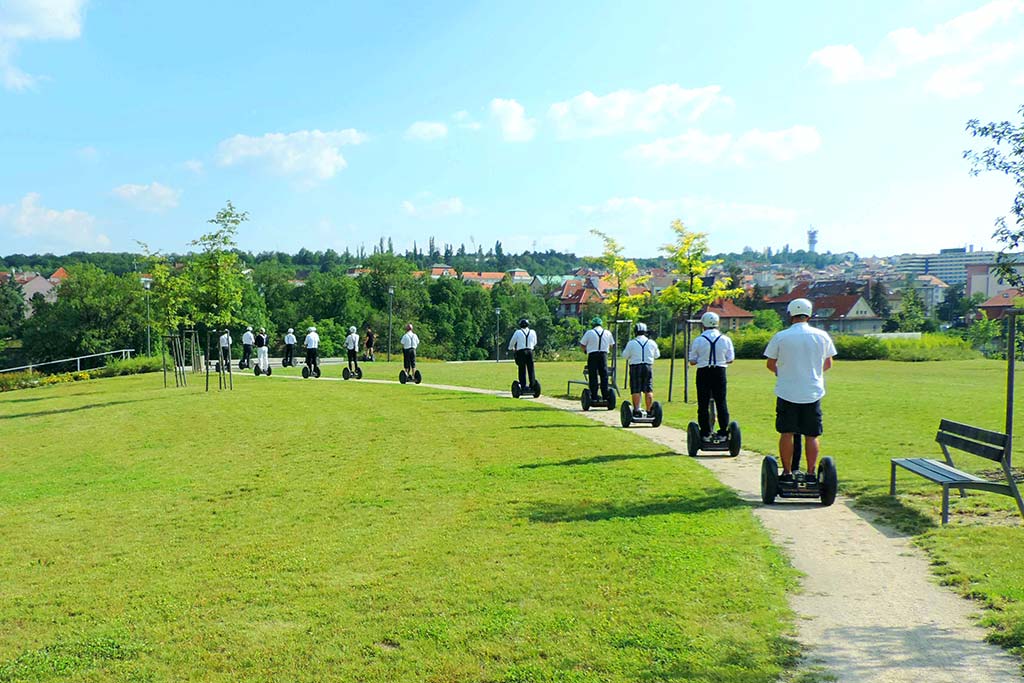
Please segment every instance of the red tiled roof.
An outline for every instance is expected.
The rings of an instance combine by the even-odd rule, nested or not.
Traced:
[[[995,295],[980,305],[979,308],[991,308],[1012,307],[1015,298],[1024,296],[1024,292],[1017,289],[1010,289]]]
[[[852,308],[863,298],[859,295],[834,295],[830,296],[817,297],[813,300],[814,314],[813,318],[820,319],[824,318],[831,319],[837,319],[841,316],[846,317]],[[830,308],[832,312],[827,316],[819,315],[819,311],[823,313]]]
[[[799,282],[789,293],[783,294],[773,297],[765,297],[765,303],[774,304],[788,303],[798,298],[806,298],[810,289],[810,282]]]
[[[51,280],[58,280],[62,281],[68,278],[69,274],[64,267],[60,267],[48,278]]]
[[[723,300],[720,299],[704,309],[701,314],[711,311],[717,314],[722,318],[753,318],[754,314],[741,308],[732,301],[727,299]]]

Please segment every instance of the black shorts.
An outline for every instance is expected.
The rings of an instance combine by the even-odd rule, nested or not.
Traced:
[[[357,359],[357,354],[356,350],[352,349],[347,349],[347,357],[348,361],[356,361]]]
[[[823,433],[822,413],[820,400],[812,403],[802,404],[793,403],[777,397],[776,410],[776,431],[781,434],[789,433],[815,437],[819,436]]]
[[[631,394],[646,393],[653,392],[653,369],[651,365],[646,364],[629,365],[630,390]]]

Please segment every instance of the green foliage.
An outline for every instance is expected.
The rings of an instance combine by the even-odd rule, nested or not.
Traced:
[[[733,341],[737,358],[752,359],[764,359],[764,350],[774,333],[751,326],[748,326],[729,334]]]
[[[880,360],[889,357],[889,349],[886,343],[876,337],[871,337],[848,335],[838,335],[833,337],[837,352],[836,360],[847,361]]]
[[[752,324],[756,328],[771,332],[775,332],[783,329],[783,322],[781,318],[774,309],[762,309],[754,312],[754,316]]]
[[[917,291],[908,285],[903,289],[900,309],[892,318],[896,322],[898,331],[903,332],[916,332],[921,331],[925,323],[925,316],[923,303]]]
[[[208,223],[215,225],[216,229],[191,242],[191,246],[200,247],[200,252],[188,263],[188,275],[194,288],[192,297],[197,310],[197,321],[211,328],[219,328],[247,322],[238,315],[242,304],[243,286],[239,256],[232,250],[236,245],[236,239],[239,226],[249,218],[247,212],[238,212],[230,201]]]
[[[896,361],[934,361],[967,360],[979,358],[981,354],[972,348],[971,344],[959,338],[941,334],[923,334],[920,339],[888,339],[884,342],[888,350],[888,359]]]
[[[157,356],[138,356],[130,359],[110,359],[102,369],[97,372],[102,376],[109,377],[158,372],[163,370],[163,359]],[[173,365],[172,361],[168,359],[168,364]]]
[[[10,372],[0,373],[0,392],[4,392],[19,389],[31,388],[39,385],[39,381],[42,379],[43,375],[35,371],[14,371]]]
[[[615,319],[639,320],[639,307],[646,298],[647,294],[629,294],[630,288],[644,283],[649,277],[638,275],[639,270],[635,261],[624,258],[622,245],[606,234],[593,228],[590,232],[600,238],[605,246],[602,255],[594,260],[607,270],[614,286],[607,294],[605,304]]]
[[[1002,334],[1002,323],[998,320],[990,320],[985,312],[981,312],[980,316],[967,329],[966,338],[971,347],[988,355],[1001,352],[994,343]]]
[[[0,285],[0,341],[15,334],[24,320],[25,304],[21,287],[12,279]]]
[[[709,287],[705,285],[703,279],[710,267],[720,264],[722,260],[708,259],[707,233],[689,231],[679,219],[672,221],[671,226],[677,237],[676,242],[664,246],[663,249],[672,265],[672,273],[680,276],[678,282],[663,290],[659,296],[659,301],[672,311],[676,319],[683,316],[692,317],[694,313],[720,299],[733,299],[743,294],[743,289],[731,287],[725,281],[716,281]]]

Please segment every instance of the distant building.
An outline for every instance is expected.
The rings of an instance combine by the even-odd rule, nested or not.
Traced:
[[[735,330],[752,323],[754,318],[754,314],[736,305],[732,300],[725,299],[721,299],[701,310],[697,315],[697,318],[708,312],[713,312],[719,315],[719,326],[721,330]]]
[[[972,247],[963,247],[942,249],[936,254],[905,254],[898,257],[899,261],[897,269],[900,274],[913,276],[922,275],[933,275],[950,285],[966,283],[967,279],[967,266],[974,264],[985,264],[994,262],[997,256],[996,252],[984,251],[975,251]]]
[[[918,293],[922,301],[927,316],[932,316],[940,304],[944,303],[946,291],[950,286],[934,275],[920,275],[915,277],[911,284],[912,288]]]
[[[967,279],[965,291],[965,296],[971,296],[975,294],[981,294],[988,299],[1013,287],[998,275],[995,263],[986,263],[984,264],[972,264],[967,266]],[[1019,275],[1024,275],[1024,264],[1013,268]]]
[[[884,321],[876,315],[864,297],[856,294],[817,297],[812,300],[814,309],[810,324],[831,333],[859,335],[881,332]]]
[[[1024,292],[1018,289],[1007,289],[995,295],[980,305],[979,310],[983,311],[990,320],[999,319],[1003,318],[1006,311],[1014,307],[1014,301],[1018,298],[1024,296]]]

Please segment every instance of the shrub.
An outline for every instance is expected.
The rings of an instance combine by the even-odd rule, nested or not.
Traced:
[[[981,353],[971,348],[970,344],[964,340],[957,337],[939,334],[923,334],[920,339],[891,339],[884,342],[888,350],[888,358],[897,361],[907,361],[911,362],[949,360],[968,360],[982,357]]]
[[[889,350],[885,342],[878,338],[847,335],[839,335],[833,338],[837,351],[837,359],[845,360],[878,360],[888,358]]]
[[[100,370],[92,373],[96,376],[109,377],[156,372],[160,372],[164,366],[161,357],[151,356],[140,356],[132,359],[112,359]],[[173,361],[168,357],[168,364],[173,366]]]
[[[22,371],[14,372],[0,373],[0,392],[9,391],[34,387],[39,385],[42,376],[38,373],[34,371]]]
[[[737,358],[750,359],[764,359],[764,350],[774,333],[767,331],[751,327],[747,327],[729,334],[733,341]]]

